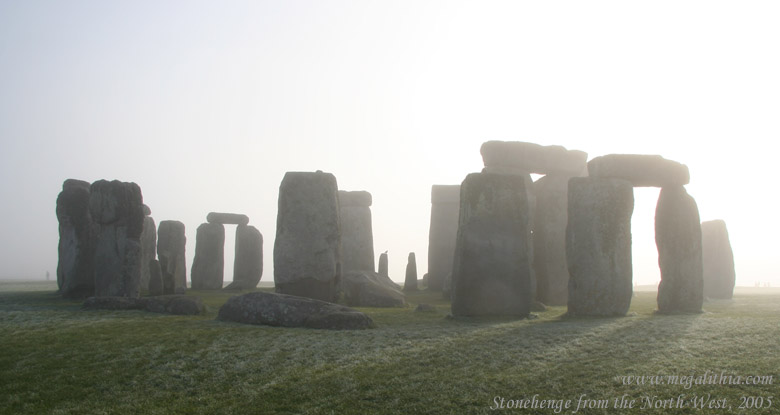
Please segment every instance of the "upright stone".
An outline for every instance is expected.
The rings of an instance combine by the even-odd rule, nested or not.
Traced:
[[[451,284],[446,280],[451,277],[457,234],[460,205],[460,185],[433,185],[431,191],[431,212],[429,234],[428,257],[428,273],[427,286],[429,290],[445,291],[445,287]],[[449,298],[449,291],[445,295]]]
[[[390,278],[389,277],[389,272],[388,267],[389,269],[388,255],[386,250],[384,253],[380,254],[378,265],[378,274],[382,276]]]
[[[286,173],[280,186],[278,206],[277,230],[274,248],[274,279],[277,292],[328,301],[337,299],[341,273],[341,234],[337,180],[331,173],[290,172]]]
[[[149,295],[154,296],[159,296],[164,294],[164,285],[161,270],[160,263],[157,259],[153,259],[149,261],[147,266],[149,275],[149,283],[148,285]]]
[[[93,261],[96,232],[89,210],[90,186],[88,182],[73,179],[69,179],[64,182],[56,202],[56,213],[59,224],[59,235],[57,277],[57,281],[60,293],[65,297],[72,298],[84,298],[94,295],[95,286],[94,281]]]
[[[157,232],[157,228],[154,220],[151,216],[151,210],[147,205],[143,205],[144,217],[143,228],[141,236],[141,282],[141,290],[149,290],[150,268],[143,264],[149,264],[150,261],[156,259]]]
[[[460,218],[454,260],[453,275],[452,315],[458,316],[503,315],[528,316],[533,299],[533,282],[531,244],[530,210],[526,182],[522,176],[485,173],[475,173],[467,176],[461,186]]]
[[[405,291],[418,291],[417,280],[418,280],[417,271],[416,258],[414,252],[409,253],[407,266],[406,268],[405,281],[403,289]]]
[[[348,192],[339,190],[342,255],[342,268],[345,273],[351,271],[374,271],[374,254],[371,211],[372,197],[370,193],[365,191],[356,191]]]
[[[718,299],[732,299],[735,282],[735,266],[733,253],[726,224],[723,220],[701,222],[704,294],[707,298]]]
[[[659,312],[664,313],[691,312],[702,312],[703,292],[702,234],[698,208],[694,199],[688,194],[683,186],[662,187],[657,204],[655,220],[655,237],[658,250],[661,279],[658,289],[657,303]]]
[[[217,223],[203,223],[197,229],[195,255],[191,269],[192,289],[199,290],[217,290],[222,289],[224,276],[224,252],[225,230],[224,225]]]
[[[184,294],[187,288],[186,265],[185,250],[186,252],[186,244],[185,225],[179,221],[170,220],[160,221],[158,230],[157,253],[159,259],[163,284],[163,291],[165,295],[178,294]]]
[[[93,183],[90,188],[90,214],[99,227],[94,256],[95,296],[100,297],[112,296],[125,297],[136,297],[140,296],[141,258],[141,237],[144,221],[143,201],[140,187],[136,183],[100,180]]]
[[[631,218],[634,204],[633,188],[630,182],[620,179],[586,178],[575,177],[569,180],[568,197],[568,219],[566,243],[566,254],[570,277],[568,289],[568,315],[613,316],[625,315],[629,308],[632,294]]]
[[[256,287],[262,277],[263,267],[263,239],[261,233],[254,226],[240,225],[236,229],[234,269],[233,282],[225,289],[252,289]]]
[[[536,211],[533,236],[534,248],[534,266],[536,278],[536,299],[544,304],[556,306],[566,305],[568,301],[568,292],[569,274],[566,259],[566,229],[568,221],[568,182],[571,177],[552,174],[541,178],[534,183],[534,188],[536,196]]]

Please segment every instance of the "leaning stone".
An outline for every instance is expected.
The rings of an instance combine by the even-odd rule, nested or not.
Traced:
[[[195,254],[191,271],[192,289],[199,290],[217,290],[222,289],[224,276],[224,252],[225,230],[224,225],[217,223],[204,223],[197,228]]]
[[[388,255],[386,250],[384,253],[380,254],[380,256],[378,266],[378,274],[389,278],[388,267]]]
[[[149,295],[154,296],[159,296],[164,294],[164,288],[161,270],[159,260],[153,259],[148,262],[149,273],[150,277],[148,287]]]
[[[511,173],[528,174],[532,173],[543,174],[559,174],[573,176],[580,175],[586,167],[587,153],[576,150],[568,150],[561,146],[543,146],[533,143],[514,141],[510,142],[500,141],[489,141],[482,144],[480,151],[486,168],[485,172],[496,173]]]
[[[242,214],[228,213],[214,212],[210,212],[207,216],[207,223],[225,224],[246,225],[249,223],[249,219],[247,215]]]
[[[184,294],[187,288],[186,269],[186,260],[185,256],[186,246],[185,226],[181,221],[168,220],[160,222],[158,229],[157,254],[159,259],[163,284],[163,291],[165,295],[178,294]]]
[[[337,299],[341,272],[341,232],[338,197],[338,188],[336,178],[331,173],[287,172],[280,186],[276,237],[274,248],[274,279],[277,292],[330,301]]]
[[[408,255],[408,261],[406,269],[404,288],[402,289],[405,291],[418,291],[417,280],[417,273],[416,258],[413,252]]]
[[[665,159],[659,155],[613,154],[597,157],[588,162],[588,172],[591,177],[626,179],[636,187],[656,187],[681,186],[689,183],[690,179],[688,167],[680,163]]]
[[[606,316],[625,315],[630,305],[632,294],[631,219],[634,202],[632,184],[626,180],[597,178],[573,178],[569,180],[568,201],[568,218],[566,246],[567,263],[570,276],[568,290],[568,314],[574,316]]]
[[[90,214],[99,227],[95,248],[94,263],[95,287],[95,296],[103,297],[108,296],[139,297],[140,293],[141,261],[141,237],[144,221],[142,193],[140,187],[134,183],[100,180],[90,186]]]
[[[348,306],[357,307],[402,307],[406,304],[405,297],[398,286],[387,278],[371,271],[353,271],[345,273],[342,277],[342,288],[345,302]]]
[[[373,322],[370,317],[363,313],[344,306],[313,299],[281,294],[262,292],[255,292],[232,297],[220,308],[217,319],[223,321],[230,321],[239,323],[287,327],[302,327],[320,329],[366,329],[374,326]]]
[[[149,290],[150,278],[150,270],[148,266],[142,266],[145,264],[149,264],[150,261],[156,259],[157,237],[157,228],[154,219],[149,216],[145,216],[144,218],[142,234],[140,239],[141,243],[141,274],[140,278],[141,290]],[[142,205],[147,209],[149,208],[145,205]]]
[[[723,220],[701,222],[702,240],[704,293],[707,298],[718,299],[732,299],[735,283],[735,266],[733,253],[726,224]]]
[[[569,177],[552,174],[541,178],[534,183],[534,188],[536,196],[536,214],[534,220],[534,231],[533,235],[534,249],[534,265],[536,280],[536,299],[545,304],[556,306],[566,305],[568,301],[568,290],[569,274],[566,262],[566,228],[568,221],[568,185]]]
[[[533,289],[531,229],[526,183],[522,176],[481,173],[467,175],[461,186],[460,216],[453,270],[452,315],[457,316],[507,315],[524,317],[529,314],[534,293]]]
[[[90,186],[88,182],[68,178],[63,184],[62,190],[57,197],[56,206],[56,214],[59,225],[58,261],[57,270],[57,280],[59,291],[65,298],[83,298],[94,295],[94,274],[93,265],[94,249],[97,226],[93,223],[89,210]]]
[[[660,313],[675,313],[679,312],[696,313],[702,312],[703,292],[702,236],[698,207],[695,201],[686,191],[683,186],[677,187],[666,187],[661,190],[657,205],[655,219],[655,237],[658,250],[661,279],[658,289],[657,304]]]
[[[256,288],[262,276],[263,268],[263,240],[262,235],[255,227],[240,225],[236,228],[234,270],[233,282],[225,288],[229,290],[237,290],[252,289]]]
[[[451,275],[457,234],[460,205],[460,185],[433,185],[431,192],[431,211],[429,233],[428,258],[428,276],[427,285],[428,289],[436,291],[443,290],[446,278]]]
[[[371,207],[372,198],[370,193],[365,191],[355,191],[349,192],[339,190],[339,194],[342,253],[342,271],[374,271],[374,255]]]

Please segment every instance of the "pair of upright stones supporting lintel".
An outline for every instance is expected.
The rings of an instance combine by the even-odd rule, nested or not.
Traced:
[[[662,280],[658,289],[658,310],[663,313],[688,312],[701,312],[703,297],[702,251],[701,226],[696,201],[688,195],[684,187],[689,181],[689,172],[685,165],[656,156],[615,154],[595,158],[588,163],[589,177],[571,179],[569,183],[567,240],[566,244],[568,267],[570,275],[568,309],[569,315],[624,315],[629,309],[632,293],[631,230],[630,222],[633,211],[633,187],[661,187],[655,218],[655,234]]]
[[[248,289],[255,288],[261,279],[263,266],[262,249],[262,234],[254,227],[248,225],[249,219],[246,215],[238,214],[210,212],[207,216],[207,222],[200,225],[197,230],[196,237],[196,250],[191,272],[192,284],[192,289],[211,290],[222,289],[224,276],[224,258],[225,224],[237,224],[236,232],[233,282],[226,289]]]

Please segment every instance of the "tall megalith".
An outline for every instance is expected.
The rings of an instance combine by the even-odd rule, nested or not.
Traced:
[[[718,299],[732,299],[735,282],[735,266],[733,253],[726,224],[723,220],[701,222],[703,269],[703,278],[704,294],[707,298]]]
[[[144,218],[142,234],[141,235],[141,273],[140,282],[142,290],[149,290],[150,273],[150,269],[147,265],[151,261],[156,259],[157,229],[154,219],[151,216],[151,210],[147,205],[143,205]]]
[[[566,255],[569,274],[568,299],[568,314],[575,315],[605,316],[625,315],[630,305],[632,293],[631,217],[633,212],[634,202],[632,185],[628,180],[604,178],[576,177],[569,180],[568,189],[568,221],[566,235]]]
[[[431,212],[429,234],[428,257],[428,272],[427,285],[430,290],[443,291],[452,284],[447,279],[451,277],[457,234],[460,205],[460,185],[433,185],[431,191]]]
[[[390,278],[389,277],[389,262],[387,250],[381,254],[380,255],[378,263],[378,274],[384,277]]]
[[[281,183],[279,193],[276,237],[274,248],[274,279],[277,292],[328,301],[337,300],[341,273],[341,231],[337,180],[334,175],[319,171],[314,173],[308,172],[287,172]]]
[[[405,281],[403,289],[405,291],[418,291],[418,286],[417,284],[418,280],[416,258],[414,252],[409,253],[405,276]]]
[[[262,277],[263,267],[263,240],[261,232],[253,226],[245,225],[238,225],[236,229],[235,244],[234,272],[233,281],[226,289],[252,289],[256,287]]]
[[[342,269],[345,273],[351,271],[374,271],[374,255],[371,207],[372,203],[372,195],[366,191],[345,191],[339,190],[340,218],[342,249]]]
[[[184,294],[187,288],[186,265],[185,253],[186,251],[186,244],[185,225],[179,221],[170,220],[160,221],[158,229],[157,252],[163,285],[163,291],[165,295],[178,294]]]
[[[224,277],[224,252],[225,230],[224,225],[220,223],[203,223],[197,228],[196,237],[195,255],[191,271],[192,289],[199,290],[217,290],[222,289]]]
[[[89,211],[90,183],[73,179],[69,179],[64,182],[56,202],[56,214],[59,224],[59,233],[57,279],[59,290],[63,296],[71,298],[82,298],[94,295],[94,280],[93,261],[96,230]]]
[[[461,186],[459,224],[453,265],[452,290],[452,315],[457,316],[501,315],[528,316],[533,299],[533,284],[530,209],[526,186],[527,180],[523,176],[487,173],[468,174]]]
[[[141,235],[143,230],[144,214],[141,189],[136,183],[100,180],[93,183],[90,188],[90,213],[94,221],[98,226],[98,234],[95,247],[94,262],[95,296],[139,297],[140,291],[141,267],[148,264],[141,264]]]

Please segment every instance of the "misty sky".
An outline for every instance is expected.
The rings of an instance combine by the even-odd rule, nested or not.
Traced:
[[[372,192],[375,253],[390,250],[390,277],[402,282],[408,252],[416,251],[419,275],[426,273],[431,184],[459,184],[468,173],[481,170],[480,143],[489,140],[519,140],[588,151],[590,158],[611,153],[659,154],[690,166],[689,193],[697,200],[702,220],[726,219],[735,253],[738,285],[767,281],[780,285],[776,144],[780,138],[780,3],[769,1],[540,2],[496,1],[64,1],[4,0],[0,2],[0,215],[4,223],[0,237],[0,278],[42,278],[47,270],[55,277],[58,238],[55,202],[64,179],[118,179],[138,183],[156,221],[176,219],[187,225],[187,266],[192,264],[196,229],[209,211],[244,212],[265,237],[263,281],[273,281],[272,256],[279,184],[286,171],[328,171],[336,175],[340,189]],[[652,224],[658,190],[638,189],[633,224],[635,282],[657,283],[659,276]],[[226,279],[231,279],[234,229],[228,228]]]

